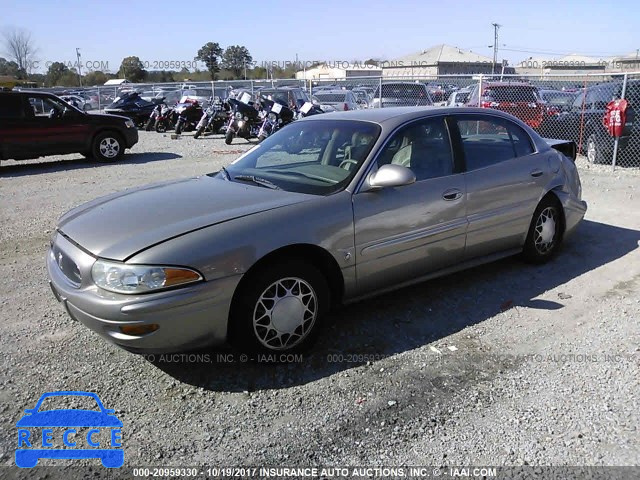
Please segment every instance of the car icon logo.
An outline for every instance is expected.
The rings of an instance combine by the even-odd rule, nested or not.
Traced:
[[[43,394],[33,409],[24,410],[26,414],[16,424],[18,431],[18,444],[15,454],[15,462],[18,467],[25,468],[35,467],[41,458],[56,459],[86,459],[99,458],[105,468],[120,468],[124,462],[124,452],[122,446],[122,423],[114,414],[114,410],[105,408],[97,394],[89,392],[75,391],[58,391]],[[47,410],[42,408],[43,402],[53,397],[89,397],[89,402],[94,401],[97,409],[84,409],[72,408]]]

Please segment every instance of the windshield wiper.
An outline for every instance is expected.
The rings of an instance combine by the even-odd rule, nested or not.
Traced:
[[[263,178],[250,175],[236,175],[232,180],[248,181],[260,186],[266,187],[267,188],[281,190],[281,188],[275,184],[268,180]]]

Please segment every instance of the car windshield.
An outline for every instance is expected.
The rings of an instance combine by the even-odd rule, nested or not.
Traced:
[[[559,92],[542,92],[541,95],[543,99],[549,103],[559,105],[572,105],[575,95],[571,93]]]
[[[315,120],[296,122],[291,124],[266,139],[232,163],[225,171],[217,174],[217,178],[228,179],[239,182],[247,182],[271,188],[277,188],[287,191],[319,195],[327,195],[342,190],[349,183],[368,155],[380,133],[380,127],[374,123],[348,120]]]
[[[260,90],[260,96],[274,101],[281,104],[288,105],[288,92],[286,91]]]
[[[321,102],[334,103],[345,102],[346,98],[346,93],[319,93],[315,95]]]
[[[488,100],[500,102],[530,102],[534,103],[538,101],[535,89],[530,87],[516,86],[495,86],[486,89],[484,95]]]
[[[48,396],[44,398],[38,409],[39,412],[54,410],[64,410],[66,409],[81,410],[100,411],[99,405],[93,397],[85,395],[67,395],[59,396]]]

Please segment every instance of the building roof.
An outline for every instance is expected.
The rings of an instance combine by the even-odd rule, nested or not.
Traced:
[[[106,82],[103,84],[107,86],[112,85],[121,85],[126,83],[130,83],[128,80],[124,79],[111,79]]]
[[[401,62],[408,67],[413,64],[426,65],[436,65],[439,63],[492,63],[493,59],[486,56],[445,44],[440,44],[425,50],[396,59],[390,62],[392,64]]]

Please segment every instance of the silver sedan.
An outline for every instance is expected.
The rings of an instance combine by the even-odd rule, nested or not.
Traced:
[[[289,352],[310,345],[333,307],[381,292],[516,254],[531,262],[544,263],[556,255],[561,243],[580,223],[588,207],[581,197],[581,185],[574,162],[576,151],[574,143],[543,139],[521,121],[500,111],[483,109],[406,107],[333,113],[308,117],[290,124],[218,172],[198,177],[156,184],[96,199],[61,216],[46,259],[53,293],[70,315],[109,341],[133,352],[182,351],[228,341],[250,351]]]

